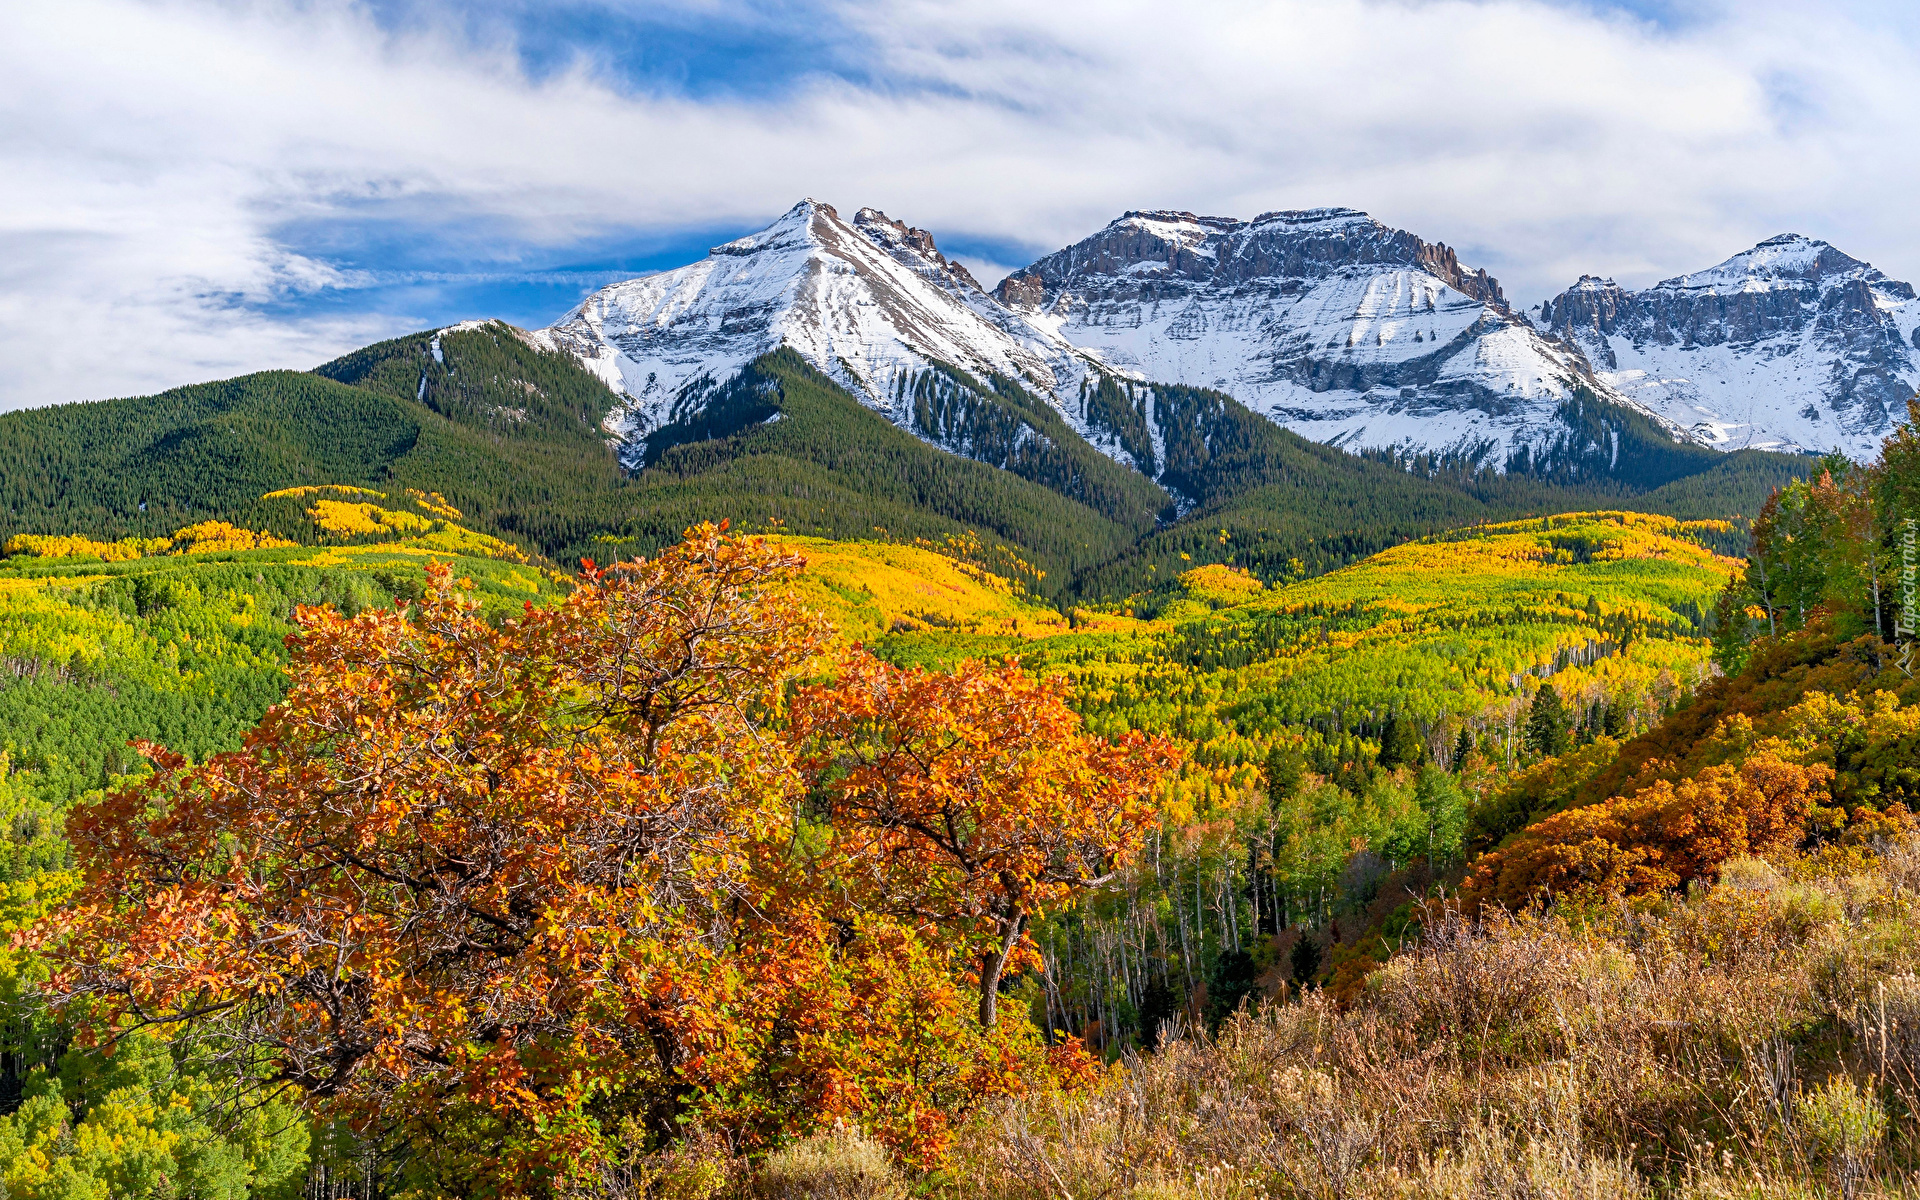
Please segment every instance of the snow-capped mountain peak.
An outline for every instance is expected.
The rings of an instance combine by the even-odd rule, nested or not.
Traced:
[[[1790,233],[1769,238],[1709,269],[1662,282],[1658,287],[1691,290],[1706,288],[1721,290],[1763,291],[1783,283],[1791,286],[1810,281],[1817,282],[1831,276],[1848,276],[1867,272],[1879,276],[1869,265],[1847,255],[1826,242]]]
[[[1674,438],[1721,447],[1872,451],[1920,379],[1920,308],[1912,289],[1818,239],[1783,233],[1710,268],[1635,291],[1591,274],[1526,317],[1513,311],[1493,276],[1462,263],[1456,251],[1346,207],[1272,211],[1247,219],[1168,209],[1129,209],[1092,235],[1010,274],[989,293],[925,231],[870,207],[843,218],[833,206],[808,198],[759,231],[713,248],[700,262],[600,289],[536,339],[575,354],[628,400],[615,422],[629,440],[686,415],[754,358],[785,345],[899,425],[963,453],[953,411],[915,399],[933,373],[958,369],[950,383],[991,406],[996,375],[1049,400],[1075,431],[1121,462],[1160,461],[1142,449],[1156,427],[1151,397],[1136,421],[1089,399],[1104,386],[1098,378],[1213,388],[1307,437],[1351,448],[1434,454],[1495,469],[1612,461],[1601,449],[1638,410]]]
[[[1619,399],[1595,380],[1577,351],[1549,339],[1510,311],[1495,278],[1462,265],[1453,249],[1390,227],[1353,208],[1318,208],[1264,213],[1250,220],[1160,210],[1127,212],[1093,236],[1010,275],[995,291],[1003,304],[1109,371],[1142,379],[1216,388],[1308,437],[1344,445],[1448,452],[1497,468],[1523,453],[1534,455],[1567,434],[1558,409],[1584,386],[1605,399]]]
[[[1535,311],[1540,324],[1581,347],[1603,381],[1722,449],[1831,450],[1868,457],[1901,414],[1920,377],[1913,349],[1920,313],[1913,289],[1819,239],[1782,233],[1711,267],[1634,292],[1589,275]]]
[[[1056,381],[1037,337],[983,294],[964,269],[941,256],[928,235],[866,208],[849,223],[832,206],[810,198],[800,202],[765,229],[713,248],[706,258],[685,267],[603,287],[539,336],[547,344],[572,352],[630,402],[615,424],[630,439],[681,415],[680,410],[753,359],[785,344],[865,402],[891,412],[901,378],[939,361],[983,374],[998,372],[1048,394]]]
[[[798,247],[810,241],[814,219],[824,210],[831,213],[831,207],[811,198],[802,200],[766,228],[710,249],[710,255],[747,256],[767,251]]]

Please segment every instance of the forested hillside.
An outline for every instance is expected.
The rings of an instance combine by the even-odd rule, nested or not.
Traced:
[[[1368,906],[1414,863],[1422,873],[1459,865],[1501,805],[1494,790],[1567,748],[1589,757],[1653,727],[1711,678],[1711,610],[1739,564],[1699,544],[1723,532],[1713,525],[1617,511],[1475,527],[1410,543],[1319,578],[1274,588],[1220,564],[1185,571],[1157,620],[1036,640],[902,633],[877,644],[879,652],[909,662],[950,663],[971,655],[1012,655],[1034,672],[1066,678],[1090,727],[1113,735],[1132,728],[1169,732],[1191,747],[1197,767],[1174,787],[1182,815],[1152,875],[1036,934],[1051,967],[1035,1011],[1077,1030],[1098,1021],[1102,1037],[1151,1045],[1157,1026],[1191,1003],[1218,1008],[1293,969],[1278,958],[1299,943],[1306,978],[1332,968],[1335,951],[1356,941]]]
[[[420,594],[423,562],[439,559],[456,563],[491,609],[506,610],[557,594],[554,580],[536,568],[497,555],[511,547],[427,532],[423,522],[415,537],[390,528],[349,535],[359,545],[252,547],[252,539],[185,540],[156,547],[16,535],[0,563],[0,753],[8,754],[15,795],[60,808],[141,762],[129,744],[137,738],[157,742],[197,758],[232,748],[281,694],[296,605],[327,605],[350,614]]]
[[[1567,418],[1583,429],[1535,459],[1515,460],[1504,472],[1472,467],[1446,457],[1372,452],[1356,456],[1299,438],[1215,390],[1163,385],[1138,386],[1104,376],[1081,396],[1084,416],[1113,430],[1121,445],[1187,506],[1184,519],[1145,538],[1124,555],[1081,576],[1082,595],[1105,596],[1167,581],[1191,563],[1225,562],[1243,566],[1270,582],[1320,573],[1404,541],[1476,522],[1585,509],[1620,509],[1737,523],[1707,534],[1722,554],[1745,551],[1744,519],[1757,513],[1773,489],[1805,474],[1807,463],[1781,455],[1745,451],[1731,456],[1674,442],[1644,417],[1590,399],[1569,402]]]
[[[261,495],[292,486],[336,483],[443,494],[475,526],[558,563],[652,552],[704,518],[830,537],[978,541],[984,561],[1060,603],[1169,594],[1171,578],[1193,563],[1232,562],[1269,581],[1320,573],[1407,540],[1469,523],[1581,509],[1628,508],[1693,518],[1752,517],[1771,488],[1805,470],[1797,459],[1752,453],[1722,459],[1593,405],[1591,436],[1506,472],[1464,471],[1428,459],[1371,461],[1298,438],[1215,391],[1099,379],[1082,398],[1083,418],[1110,431],[1138,471],[1100,454],[1017,382],[940,367],[903,382],[917,414],[914,434],[892,425],[786,350],[763,359],[645,438],[635,473],[624,472],[603,421],[619,401],[570,356],[539,350],[509,327],[492,322],[412,335],[365,348],[307,374],[271,372],[139,398],[0,415],[0,533],[160,536],[198,520],[217,519],[307,542],[318,535],[299,511],[262,504]],[[1742,532],[1730,529],[1718,548],[1737,553]],[[1592,457],[1608,446],[1608,471]]]
[[[1064,1127],[1035,1128],[1042,1142],[996,1142],[994,1115],[1007,1097],[1059,1093],[1098,1106],[1102,1090],[1087,1091],[1092,1062],[1218,1028],[1244,1046],[1281,1036],[1300,1012],[1332,1030],[1409,995],[1393,972],[1452,971],[1451,958],[1394,958],[1395,948],[1431,945],[1433,955],[1513,955],[1541,940],[1575,936],[1558,925],[1521,937],[1497,927],[1435,926],[1426,902],[1460,887],[1474,906],[1523,905],[1570,891],[1591,930],[1609,895],[1653,893],[1716,877],[1722,863],[1743,855],[1773,855],[1783,873],[1803,840],[1840,847],[1866,865],[1874,838],[1902,837],[1910,724],[1904,700],[1849,700],[1863,685],[1903,687],[1898,655],[1855,641],[1874,610],[1837,607],[1839,599],[1873,596],[1867,553],[1847,535],[1877,521],[1847,495],[1878,496],[1868,474],[1837,476],[1795,485],[1770,505],[1759,526],[1762,553],[1746,565],[1714,553],[1726,525],[1615,511],[1470,526],[1396,546],[1342,571],[1271,584],[1240,568],[1183,561],[1152,604],[1125,601],[1060,613],[978,564],[987,556],[962,534],[914,545],[885,540],[837,541],[787,532],[753,550],[707,530],[703,560],[662,556],[649,568],[658,597],[592,617],[619,581],[567,581],[511,545],[466,527],[451,498],[423,491],[391,493],[347,485],[300,487],[256,498],[257,509],[279,527],[307,529],[323,546],[281,545],[277,534],[206,522],[151,538],[18,535],[8,543],[0,631],[15,680],[0,690],[8,715],[9,860],[22,922],[46,911],[108,852],[96,789],[143,765],[124,740],[152,738],[191,756],[137,786],[172,788],[197,761],[234,746],[263,710],[283,696],[292,605],[324,602],[341,616],[308,616],[294,704],[317,720],[333,705],[349,705],[371,722],[458,719],[477,722],[474,746],[511,745],[486,731],[527,704],[441,707],[482,683],[393,692],[395,707],[373,702],[356,661],[383,672],[416,670],[420,655],[448,655],[447,670],[493,672],[483,648],[500,638],[517,639],[530,687],[548,671],[590,670],[595,626],[548,625],[544,616],[572,590],[573,620],[692,620],[707,609],[675,599],[674,562],[704,562],[718,585],[738,572],[786,562],[800,607],[723,619],[724,637],[814,639],[806,610],[824,613],[840,632],[830,645],[864,642],[874,651],[832,650],[839,681],[816,685],[789,728],[769,724],[767,734],[794,738],[795,760],[811,778],[806,859],[818,880],[760,878],[761,904],[803,904],[782,918],[787,955],[854,954],[841,973],[764,973],[770,958],[745,959],[737,966],[766,1003],[811,1005],[837,1015],[810,1034],[782,1024],[727,1026],[740,1054],[788,1056],[791,1037],[810,1049],[787,1070],[796,1087],[814,1088],[823,1070],[881,1078],[903,1071],[953,1070],[958,1062],[1001,1064],[922,1092],[889,1090],[810,1105],[760,1099],[759,1085],[716,1058],[673,1106],[704,1130],[734,1129],[762,1160],[734,1160],[713,1141],[685,1141],[647,1107],[660,1095],[642,1074],[624,1083],[608,1076],[603,1100],[567,1100],[564,1088],[539,1103],[580,1104],[601,1129],[593,1151],[639,1156],[664,1178],[734,1179],[737,1172],[845,1170],[848,1155],[882,1180],[901,1170],[856,1134],[841,1133],[788,1152],[777,1147],[831,1112],[881,1136],[901,1163],[956,1195],[976,1195],[966,1180],[1008,1170],[1006,1154],[1045,1152],[1064,1170],[1157,1172],[1140,1164],[1116,1166]],[[108,1076],[84,1043],[68,1047],[70,1015],[50,1014],[28,988],[15,1003],[6,1086],[23,1099],[16,1116],[0,1118],[0,1162],[19,1189],[31,1191],[55,1166],[99,1180],[122,1178],[146,1161],[199,1189],[222,1184],[265,1193],[310,1171],[360,1190],[434,1187],[434,1175],[498,1162],[498,1142],[447,1138],[445,1121],[466,1119],[401,1090],[362,1093],[383,1112],[407,1114],[407,1133],[290,1132],[299,1119],[285,1106],[263,1109],[277,1133],[223,1123],[221,1080],[229,1062],[192,1043],[139,1035],[131,1072]],[[1123,828],[1122,873],[1097,889],[1040,872],[1028,884],[1055,898],[982,927],[971,917],[939,917],[940,936],[924,943],[893,925],[886,897],[914,891],[932,914],[1010,896],[966,873],[942,842],[895,831],[868,797],[937,746],[937,754],[1015,754],[955,793],[941,767],[886,803],[940,803],[1057,804],[1037,827],[1011,809],[980,809],[984,830],[1046,829],[1080,855]],[[1463,1139],[1518,1136],[1499,1123],[1478,1135],[1435,1120],[1430,1137],[1367,1143],[1374,1172],[1439,1171],[1436,1146],[1453,1146],[1462,1163],[1490,1161],[1500,1153]],[[544,1194],[545,1127],[500,1114],[515,1158],[514,1187]],[[125,1149],[63,1150],[65,1144],[96,1146],[108,1119],[163,1140],[178,1135],[174,1149],[140,1161]],[[1097,789],[1097,780],[1150,779],[1148,758],[1175,750],[1186,763],[1159,778],[1150,808]],[[1657,1176],[1690,1153],[1683,1140],[1611,1160],[1620,1179]],[[1188,1162],[1215,1127],[1167,1112],[1166,1162]],[[979,962],[997,963],[999,1023],[975,1024],[964,992],[979,983]],[[479,586],[470,618],[424,565],[447,560]],[[1220,1069],[1202,1046],[1167,1050],[1147,1071],[1202,1073]],[[1529,1043],[1471,1071],[1522,1071],[1560,1051]],[[822,928],[843,932],[808,942],[813,894],[856,905]],[[1259,1156],[1229,1156],[1235,1172],[1280,1171],[1292,1134]],[[1878,1163],[1907,1144],[1884,1132],[1847,1162]],[[1307,1007],[1275,1010],[1254,1026],[1231,1014],[1241,1005],[1302,1000]],[[1409,1054],[1458,1050],[1449,1026],[1435,1025]],[[550,721],[575,722],[584,715],[565,705],[526,727],[528,737],[549,738]],[[1856,1092],[1813,1092],[1807,1103],[1898,1104]],[[698,669],[763,671],[767,660],[757,651]],[[782,395],[807,403],[806,378],[771,376]],[[1865,738],[1834,758],[1835,732],[1864,722]],[[295,731],[282,717],[271,719],[254,755]],[[1748,1154],[1777,1153],[1785,1135],[1765,1126]],[[1584,1126],[1605,1144],[1623,1128],[1601,1113]],[[195,1140],[226,1155],[206,1165],[177,1149]],[[1845,867],[1830,857],[1806,876],[1818,889]],[[1068,766],[1071,755],[1109,753],[1122,755],[1104,767]],[[113,821],[168,810],[128,798]],[[874,751],[871,736],[917,748],[905,758]],[[138,872],[147,852],[131,841],[114,852]],[[298,819],[300,806],[273,800],[259,815]],[[170,1124],[139,1114],[154,1097],[167,1101]],[[736,816],[727,836],[761,837],[755,822]],[[871,877],[868,868],[897,856],[901,874]],[[948,886],[988,887],[976,901],[939,891]],[[758,749],[725,770],[763,771]],[[785,417],[730,436],[749,439],[787,424]],[[676,987],[714,988],[721,977],[687,976]],[[208,970],[230,970],[217,951],[200,947]],[[383,606],[407,599],[416,616],[394,618]],[[1693,834],[1677,814],[1718,823]],[[964,665],[981,658],[1013,664],[1011,671]],[[662,457],[720,444],[684,441]],[[953,734],[987,721],[978,743]],[[412,771],[405,757],[367,769]],[[314,1091],[315,1111],[345,1112]],[[1819,1141],[1803,1140],[1803,1153],[1822,1163]],[[1867,907],[1851,920],[1881,921],[1882,909]],[[944,971],[961,981],[958,992],[940,990]],[[1111,814],[1095,819],[1073,806],[1084,802]],[[1741,674],[1716,680],[1714,659]],[[1686,951],[1678,951],[1662,970],[1682,970]],[[281,785],[304,788],[304,766]],[[200,836],[184,825],[156,837]],[[282,1054],[271,1039],[255,1043],[263,1054]],[[1787,904],[1799,892],[1759,892]],[[1499,1021],[1530,1021],[1523,1006]],[[1780,633],[1761,632],[1769,608]],[[840,879],[825,894],[808,891],[827,879]],[[1825,936],[1817,920],[1797,937]],[[83,838],[80,857],[69,846],[70,831]],[[249,953],[278,953],[271,938]],[[921,998],[902,1008],[903,986]],[[296,909],[275,920],[310,921]],[[994,780],[1027,780],[1003,792]],[[737,936],[763,937],[750,922]],[[527,851],[546,845],[525,832]],[[1256,1091],[1235,1103],[1264,1104]],[[612,1119],[630,1101],[630,1118]],[[228,788],[211,774],[204,786]]]
[[[400,492],[408,488],[442,494],[483,528],[545,554],[563,551],[547,522],[595,495],[619,491],[624,481],[598,420],[613,403],[612,394],[563,356],[538,352],[498,324],[383,343],[313,373],[269,372],[142,397],[0,415],[0,536],[86,532],[100,538],[163,534],[198,520],[219,519],[309,540],[314,530],[260,498],[270,492],[300,485],[353,484]]]

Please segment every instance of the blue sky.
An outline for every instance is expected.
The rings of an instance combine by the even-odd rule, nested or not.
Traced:
[[[1142,0],[819,0],[806,4],[681,0],[538,3],[529,0],[16,0],[0,50],[0,408],[129,394],[271,366],[307,366],[382,336],[476,316],[544,325],[601,283],[687,262],[813,195],[849,210],[868,203],[930,231],[985,281],[1087,234],[1125,209],[1163,207],[1245,216],[1277,208],[1346,204],[1453,246],[1531,304],[1590,271],[1637,285],[1703,267],[1783,230],[1822,236],[1900,278],[1920,278],[1920,238],[1906,212],[1920,180],[1909,124],[1920,107],[1920,43],[1911,6],[1869,2],[1809,6],[1777,0],[1225,0],[1176,6]]]
[[[612,282],[681,265],[703,256],[710,247],[751,232],[754,222],[659,230],[618,230],[556,244],[523,240],[510,222],[486,222],[453,229],[428,217],[398,218],[375,211],[361,216],[289,222],[271,228],[272,237],[298,254],[326,264],[344,278],[339,286],[282,293],[262,301],[260,307],[285,318],[372,312],[424,326],[480,316],[496,316],[530,329],[545,326],[591,291]]]

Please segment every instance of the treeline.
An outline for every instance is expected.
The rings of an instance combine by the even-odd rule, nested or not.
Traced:
[[[985,383],[949,364],[937,363],[932,369],[900,377],[895,403],[912,414],[913,427],[936,444],[965,457],[1038,482],[1142,533],[1150,528],[1155,517],[1171,517],[1167,496],[1152,482],[1153,474],[1132,471],[1102,454],[1071,430],[1052,406],[1006,376],[990,373]]]
[[[1076,571],[1110,557],[1153,526],[1159,491],[1146,481],[1080,489],[1107,512],[1019,474],[936,449],[866,407],[784,347],[752,363],[734,380],[718,388],[707,410],[720,415],[662,429],[649,437],[646,467],[632,480],[620,514],[605,527],[618,544],[643,554],[673,543],[693,521],[726,518],[743,528],[784,527],[794,532],[835,538],[934,539],[976,532],[983,541],[998,541],[1046,574],[1036,590],[1056,596],[1066,591]],[[1110,463],[1077,479],[1111,479],[1119,470]]]
[[[1183,504],[1183,520],[1153,533],[1112,561],[1082,574],[1078,592],[1089,597],[1137,594],[1135,606],[1151,609],[1169,593],[1173,576],[1195,563],[1231,563],[1272,582],[1323,574],[1404,542],[1452,528],[1557,512],[1622,508],[1694,519],[1751,517],[1774,487],[1805,474],[1807,464],[1790,456],[1748,452],[1728,458],[1700,447],[1679,445],[1644,418],[1586,396],[1568,400],[1566,417],[1578,427],[1552,449],[1496,469],[1479,454],[1405,456],[1389,450],[1354,455],[1298,437],[1215,390],[1172,385],[1137,384],[1100,374],[1081,388],[1082,415],[1097,430],[1105,430]],[[1698,534],[1724,554],[1744,550],[1745,530],[1732,527]]]
[[[1214,390],[1126,381],[1096,371],[1083,383],[1078,415],[1138,470],[1089,446],[1047,401],[1006,377],[979,378],[943,363],[899,380],[893,400],[913,432],[892,425],[784,348],[730,381],[709,381],[699,410],[649,433],[624,470],[602,421],[622,401],[575,361],[497,322],[382,341],[307,373],[270,372],[133,399],[0,415],[0,540],[17,533],[159,536],[198,520],[221,519],[304,542],[319,536],[298,509],[260,505],[261,494],[291,486],[338,483],[443,494],[477,527],[558,563],[660,549],[702,518],[726,517],[753,529],[773,523],[834,537],[935,538],[973,534],[1044,573],[1043,593],[1063,603],[1114,599],[1148,611],[1171,594],[1171,577],[1190,563],[1231,562],[1271,581],[1316,575],[1437,530],[1506,517],[1605,506],[1717,517],[1752,515],[1768,491],[1801,468],[1792,458],[1750,452],[1727,459],[1662,440],[1661,432],[1586,397],[1572,403],[1581,430],[1559,448],[1502,473],[1465,459],[1366,460],[1292,435]],[[1717,548],[1730,553],[1744,534],[1727,531]]]

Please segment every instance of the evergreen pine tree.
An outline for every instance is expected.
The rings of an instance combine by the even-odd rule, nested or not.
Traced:
[[[1163,1029],[1171,1025],[1179,1009],[1178,998],[1164,978],[1156,977],[1150,980],[1143,993],[1139,1014],[1140,1020],[1140,1040],[1142,1048],[1150,1050],[1158,1049]]]
[[[1468,757],[1475,749],[1474,739],[1470,728],[1463,726],[1460,732],[1453,751],[1451,769],[1457,773],[1462,769]]]
[[[1423,752],[1420,736],[1412,720],[1395,711],[1390,714],[1381,739],[1381,748],[1378,762],[1382,767],[1392,768],[1404,765],[1417,765]]]
[[[1605,702],[1602,726],[1602,731],[1605,736],[1618,739],[1624,737],[1627,732],[1627,709],[1622,700],[1615,699]]]
[[[1268,792],[1271,802],[1276,805],[1293,796],[1302,781],[1307,764],[1304,756],[1298,748],[1281,742],[1270,749],[1265,768]]]
[[[1217,1030],[1221,1022],[1239,1008],[1240,1004],[1257,991],[1259,971],[1250,954],[1244,950],[1229,950],[1221,956],[1208,983],[1207,1013],[1210,1026]]]
[[[1544,756],[1553,756],[1563,753],[1569,746],[1569,715],[1560,695],[1551,683],[1545,683],[1539,688],[1531,707],[1525,731],[1525,742],[1529,749]]]
[[[1309,985],[1319,972],[1322,959],[1321,951],[1306,931],[1302,930],[1301,934],[1294,944],[1289,955],[1289,966],[1292,979],[1301,986]]]

